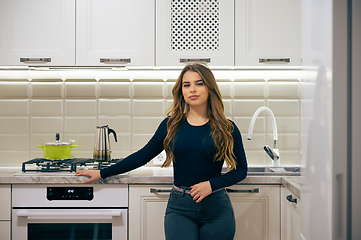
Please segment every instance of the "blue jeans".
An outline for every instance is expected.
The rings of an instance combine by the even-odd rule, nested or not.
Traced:
[[[186,193],[183,188],[177,190],[173,188],[170,194],[164,220],[165,234],[167,240],[233,240],[235,233],[235,219],[233,209],[228,195],[225,189],[214,192],[205,198],[199,203],[195,202],[190,194]]]

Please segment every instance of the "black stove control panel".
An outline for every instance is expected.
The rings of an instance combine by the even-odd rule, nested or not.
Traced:
[[[93,191],[93,187],[47,187],[47,194],[46,196],[49,201],[56,200],[86,200],[91,201],[94,197]]]

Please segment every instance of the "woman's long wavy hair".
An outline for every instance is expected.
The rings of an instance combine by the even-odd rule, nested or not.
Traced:
[[[185,101],[182,92],[182,82],[184,74],[188,71],[193,71],[198,73],[202,78],[204,84],[208,89],[209,94],[208,99],[208,109],[207,113],[211,130],[211,135],[215,145],[217,152],[213,161],[220,161],[225,160],[228,166],[232,169],[236,169],[236,163],[234,159],[233,148],[234,142],[231,134],[234,130],[231,122],[226,119],[224,112],[224,107],[220,91],[213,74],[209,68],[205,64],[199,63],[193,63],[185,66],[181,72],[172,90],[173,98],[173,105],[167,110],[166,114],[169,119],[167,123],[167,127],[168,133],[163,143],[167,158],[161,167],[168,167],[171,163],[174,157],[172,150],[172,139],[174,139],[176,132],[182,122],[186,117],[189,107]]]

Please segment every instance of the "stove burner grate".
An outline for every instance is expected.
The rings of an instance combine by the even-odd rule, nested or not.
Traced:
[[[36,158],[22,163],[22,172],[76,172],[78,167],[91,167],[96,170],[105,168],[114,164],[115,164],[123,159],[113,159],[109,161],[105,162],[101,162],[90,158],[75,158],[63,160],[49,160],[42,158]]]

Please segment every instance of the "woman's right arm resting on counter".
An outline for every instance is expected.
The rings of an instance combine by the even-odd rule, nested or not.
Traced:
[[[83,170],[76,173],[76,176],[88,176],[92,177],[83,183],[88,183],[99,180],[101,178],[105,178],[110,176],[119,174],[127,172],[142,166],[146,164],[163,151],[164,147],[163,146],[163,141],[167,134],[167,120],[169,119],[164,119],[160,124],[154,135],[144,147],[128,156],[116,164],[104,169],[98,170]]]

